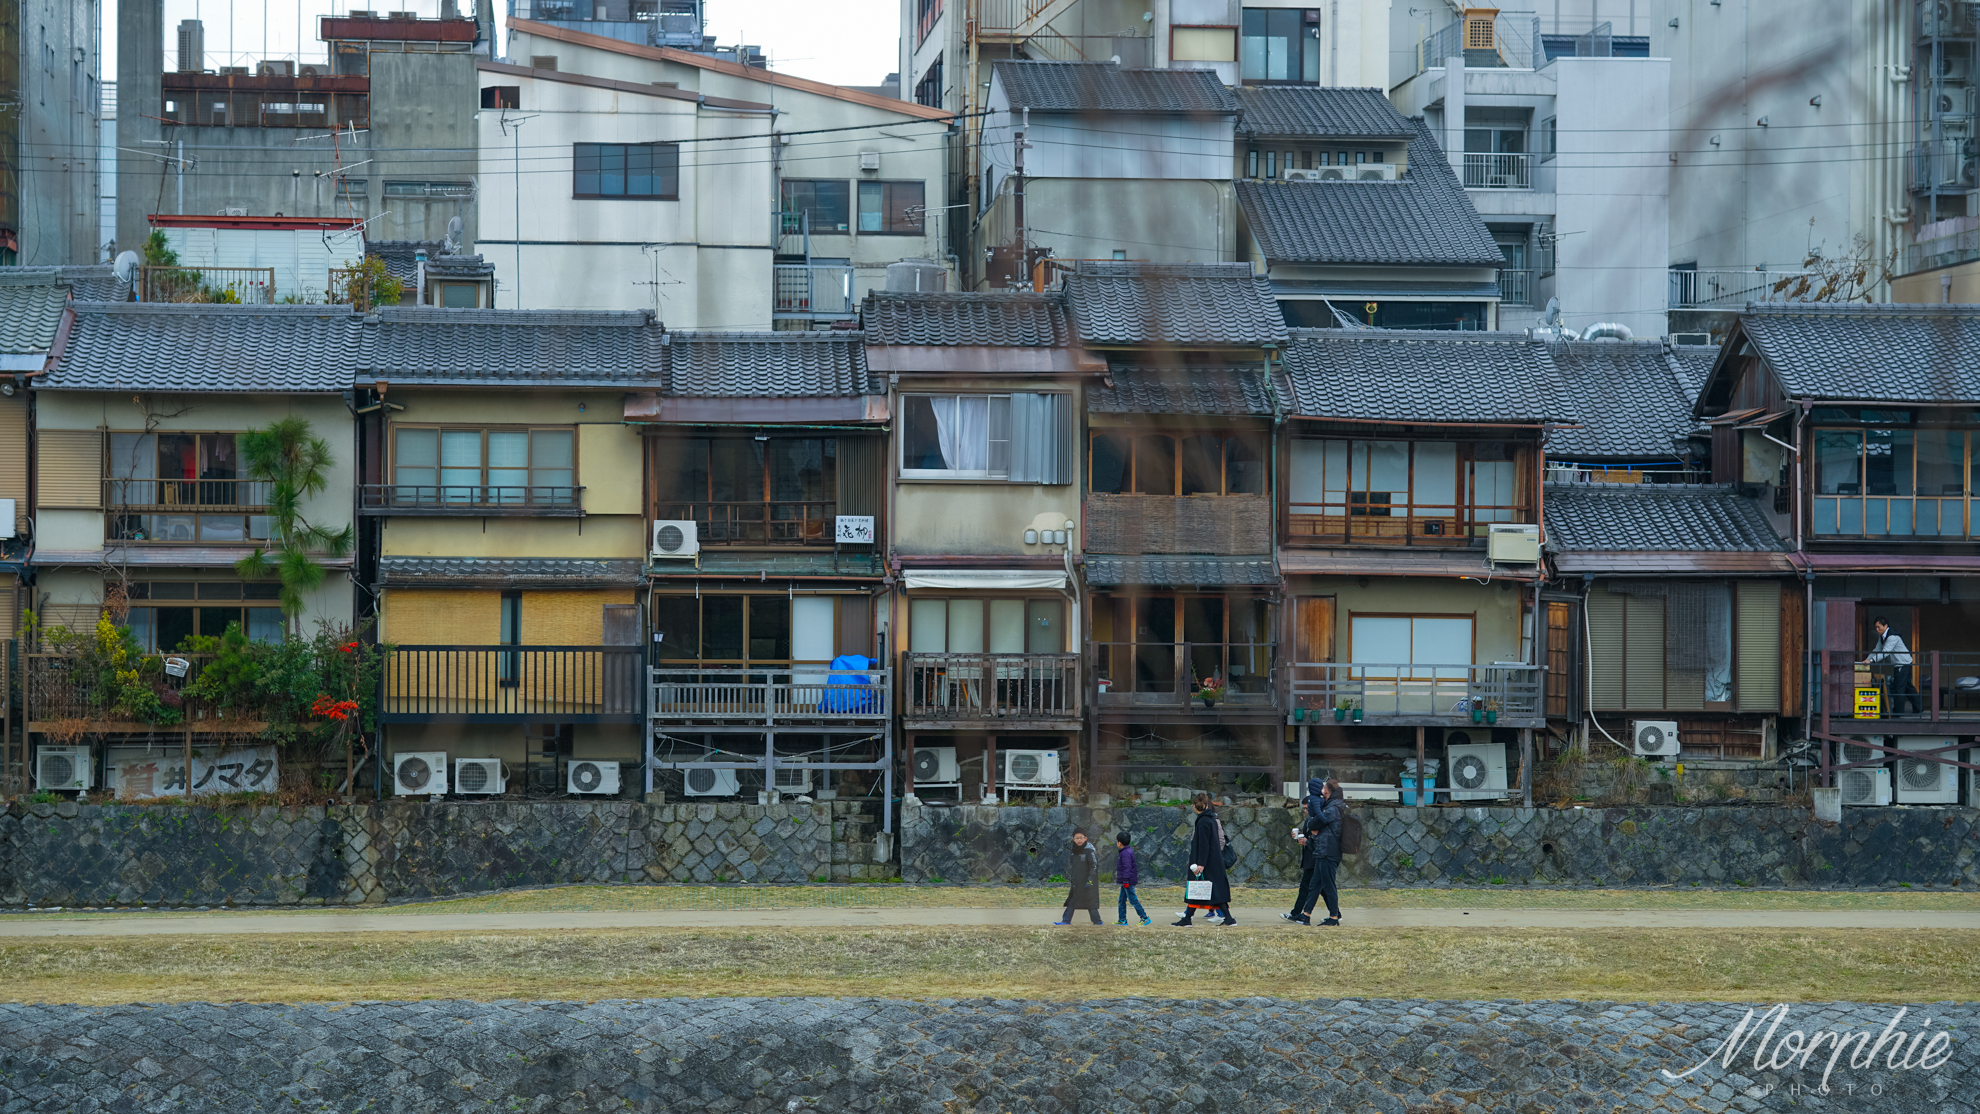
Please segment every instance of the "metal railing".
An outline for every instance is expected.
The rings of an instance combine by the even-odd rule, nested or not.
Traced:
[[[1463,185],[1468,188],[1501,189],[1531,189],[1531,154],[1520,152],[1464,152]]]
[[[582,515],[582,486],[547,485],[458,485],[360,484],[360,510],[369,513],[398,513],[432,515]]]
[[[1808,654],[1811,687],[1809,703],[1810,711],[1837,719],[1906,719],[1923,723],[1980,721],[1980,653],[1943,651],[1915,652],[1908,668],[1889,662],[1859,663],[1852,654],[1816,650]],[[1857,689],[1876,691],[1876,715],[1858,713]]]
[[[563,645],[509,646],[405,645],[387,650],[380,678],[380,719],[384,722],[460,721],[465,722],[638,722],[642,715],[642,653],[638,646]]]
[[[1494,18],[1494,52],[1510,68],[1536,68],[1539,20],[1517,18],[1528,13],[1506,12]],[[1419,39],[1416,72],[1421,73],[1427,69],[1443,67],[1447,58],[1464,54],[1465,23],[1462,18]]]
[[[1804,271],[1764,271],[1752,269],[1673,269],[1668,272],[1668,308],[1739,307],[1748,302],[1779,302],[1788,300],[1784,292],[1775,290],[1776,284],[1812,273]]]
[[[902,656],[904,715],[911,720],[983,720],[992,719],[1067,720],[1081,717],[1079,654],[920,653],[906,652]]]
[[[1095,642],[1100,702],[1105,705],[1185,706],[1196,700],[1242,708],[1269,709],[1277,707],[1278,695],[1275,683],[1276,645],[1266,643]],[[1222,696],[1204,696],[1202,681],[1223,680]]]
[[[1912,188],[1922,190],[1971,190],[1980,180],[1980,164],[1976,160],[1969,139],[1949,137],[1924,142],[1911,149]],[[1973,116],[1948,116],[1942,118],[1964,131],[1971,131]]]
[[[655,518],[663,520],[694,520],[698,527],[700,544],[785,544],[829,546],[834,544],[835,501],[756,501],[659,504]]]
[[[649,716],[653,720],[746,722],[883,720],[891,715],[892,670],[874,669],[858,673],[834,672],[825,661],[752,669],[702,669],[674,666],[652,668]]]
[[[1498,282],[1502,304],[1513,306],[1529,306],[1535,304],[1534,295],[1536,272],[1529,269],[1501,269],[1498,273]]]
[[[272,304],[276,301],[275,268],[247,268],[177,265],[167,266],[147,265],[140,268],[138,299],[145,302]]]
[[[849,264],[774,264],[773,316],[790,319],[805,319],[851,317],[857,310],[852,296],[854,268]]]
[[[1054,0],[978,0],[978,34],[989,36],[1012,36],[1032,33],[1039,17],[1052,8],[1065,6]]]
[[[151,479],[113,478],[103,481],[105,505],[115,510],[163,512],[237,509],[246,512],[264,512],[274,485],[267,482],[236,479]]]
[[[1300,663],[1289,666],[1289,694],[1294,705],[1326,719],[1330,710],[1348,702],[1362,710],[1363,722],[1397,717],[1473,719],[1472,712],[1493,713],[1498,722],[1540,719],[1543,682],[1540,666],[1515,663],[1485,663],[1438,665],[1407,663]]]

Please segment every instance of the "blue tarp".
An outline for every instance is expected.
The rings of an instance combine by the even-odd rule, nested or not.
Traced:
[[[832,660],[830,667],[834,671],[828,678],[828,686],[819,704],[820,711],[844,713],[868,711],[872,709],[874,693],[869,687],[872,683],[870,677],[862,672],[852,671],[872,669],[877,664],[873,659],[860,655],[842,655]]]

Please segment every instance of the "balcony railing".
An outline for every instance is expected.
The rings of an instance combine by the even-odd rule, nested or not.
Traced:
[[[1895,663],[1879,662],[1859,665],[1852,654],[1819,650],[1808,654],[1811,680],[1810,712],[1836,720],[1905,720],[1925,724],[1956,721],[1967,725],[1980,720],[1980,653],[1949,651],[1914,652],[1911,665],[1902,674]],[[1866,707],[1860,716],[1856,702],[1858,688],[1874,690],[1877,694],[1875,715]],[[1834,730],[1850,732],[1847,722]]]
[[[655,517],[662,520],[692,520],[697,523],[700,545],[740,545],[757,544],[830,546],[834,544],[836,503],[832,501],[799,501],[755,502],[689,503],[660,504]]]
[[[848,264],[774,264],[773,318],[804,320],[854,317],[856,307],[853,297],[853,267]]]
[[[1814,495],[1812,534],[1825,538],[1848,537],[1927,541],[1968,536],[1971,532],[1968,520],[1968,502],[1961,483],[1944,484],[1952,492],[1938,496],[1823,494]]]
[[[1468,188],[1497,189],[1531,189],[1531,155],[1527,153],[1497,152],[1465,152],[1463,168],[1464,186]]]
[[[142,479],[115,478],[105,480],[103,485],[105,506],[119,511],[161,513],[232,510],[248,513],[264,513],[273,485],[266,482],[235,479]]]
[[[1276,647],[1268,643],[1200,643],[1134,642],[1130,643],[1095,643],[1101,706],[1170,707],[1180,709],[1204,700],[1201,681],[1220,678],[1225,682],[1223,696],[1208,698],[1231,709],[1269,711],[1279,706],[1275,683]]]
[[[581,516],[583,487],[557,486],[367,484],[360,486],[360,513],[369,514],[456,516]]]
[[[385,656],[381,678],[380,719],[385,722],[638,722],[642,717],[642,654],[639,647],[586,645],[488,646],[407,645],[391,648]]]
[[[273,304],[276,299],[275,272],[273,268],[243,268],[200,266],[148,266],[140,267],[139,300],[148,302]]]
[[[857,673],[833,672],[825,662],[754,669],[697,669],[690,667],[664,667],[651,670],[650,717],[654,720],[764,723],[818,721],[884,720],[891,715],[892,670],[876,669]]]
[[[1480,722],[1489,717],[1500,724],[1529,726],[1541,719],[1542,677],[1539,666],[1511,663],[1433,665],[1405,663],[1302,663],[1289,666],[1292,705],[1325,722],[1344,701],[1360,708],[1365,722],[1450,720]]]
[[[915,653],[906,652],[902,662],[904,714],[908,720],[981,721],[985,720],[1048,721],[1077,720],[1081,715],[1078,654]]]
[[[1535,304],[1534,295],[1536,272],[1529,269],[1502,269],[1497,273],[1501,304],[1512,306],[1529,306]]]
[[[1781,302],[1789,300],[1784,291],[1776,291],[1775,286],[1783,280],[1797,278],[1812,273],[1801,271],[1764,271],[1749,269],[1673,270],[1668,271],[1668,308],[1740,307],[1749,302]]]

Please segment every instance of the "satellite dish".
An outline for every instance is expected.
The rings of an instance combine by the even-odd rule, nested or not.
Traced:
[[[113,265],[113,273],[118,282],[128,283],[132,281],[136,271],[141,262],[141,257],[134,251],[127,250],[120,253],[115,259]]]
[[[1561,309],[1558,297],[1550,297],[1545,309],[1544,321],[1545,325],[1551,328],[1558,328],[1561,324]]]

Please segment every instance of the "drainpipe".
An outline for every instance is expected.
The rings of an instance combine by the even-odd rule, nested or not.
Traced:
[[[415,250],[416,274],[416,292],[415,305],[425,305],[427,253],[423,247]]]

